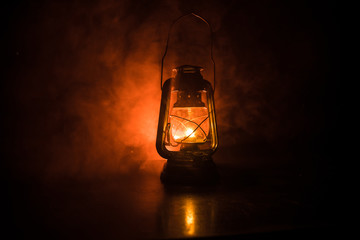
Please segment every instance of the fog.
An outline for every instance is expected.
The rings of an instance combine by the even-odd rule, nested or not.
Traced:
[[[194,12],[208,20],[214,30],[214,57],[216,64],[216,80],[215,101],[220,143],[219,150],[234,147],[246,152],[251,144],[265,143],[280,151],[286,145],[289,149],[299,144],[303,146],[316,142],[325,127],[334,123],[325,123],[323,99],[329,64],[325,61],[329,44],[321,20],[315,18],[314,10],[304,3],[287,4],[276,2],[196,1],[192,2],[180,1],[106,1],[78,1],[68,2],[56,1],[36,3],[26,1],[13,4],[9,9],[7,27],[7,68],[4,99],[7,113],[3,120],[9,125],[4,132],[8,137],[4,144],[11,168],[18,176],[26,175],[49,179],[61,177],[87,177],[136,173],[146,161],[162,160],[155,150],[155,143],[161,93],[160,84],[160,62],[165,49],[167,35],[172,22],[181,15]],[[165,79],[169,77],[172,67],[184,63],[175,57],[187,43],[194,43],[189,54],[183,58],[203,65],[205,78],[212,82],[212,77],[207,26],[198,20],[188,17],[174,29],[174,37],[170,43],[164,74]],[[187,26],[182,38],[175,31],[181,31],[183,26]]]

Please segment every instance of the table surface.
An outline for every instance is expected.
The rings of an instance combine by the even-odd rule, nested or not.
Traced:
[[[114,238],[118,239],[141,238],[157,239],[206,237],[221,238],[241,237],[245,239],[260,236],[274,236],[285,239],[318,234],[322,236],[326,233],[330,235],[337,226],[329,216],[327,209],[328,205],[322,207],[313,188],[313,182],[295,171],[280,169],[260,168],[242,168],[231,163],[216,164],[221,178],[218,184],[206,186],[164,186],[160,181],[159,176],[165,161],[158,160],[145,162],[135,173],[98,179],[84,180],[64,179],[50,182],[21,182],[12,193],[11,203],[13,207],[10,214],[13,218],[12,227],[17,227],[16,234],[26,237],[44,235],[52,237],[101,239]]]

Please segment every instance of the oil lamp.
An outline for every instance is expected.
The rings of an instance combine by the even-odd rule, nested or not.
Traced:
[[[167,50],[171,29],[171,25],[164,55],[162,59],[161,72],[161,83],[162,93],[156,143],[156,148],[161,157],[168,159],[160,176],[162,183],[210,183],[217,180],[217,173],[216,168],[211,156],[215,151],[218,145],[217,129],[216,125],[214,99],[214,91],[210,82],[204,79],[202,75],[203,68],[199,66],[187,65],[182,65],[173,69],[175,76],[166,80],[163,85],[163,65]],[[212,31],[210,26],[206,20],[196,14],[190,13],[194,16],[199,18],[209,26],[211,39],[211,58],[214,69],[214,87],[215,85],[215,63],[212,56]],[[175,23],[185,15],[172,22]]]

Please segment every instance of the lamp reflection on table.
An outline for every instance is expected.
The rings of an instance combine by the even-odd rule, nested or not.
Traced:
[[[216,211],[217,207],[213,200],[201,195],[190,195],[187,193],[181,193],[179,194],[170,194],[165,198],[160,210],[160,223],[159,227],[161,228],[162,236],[166,238],[171,236],[176,238],[191,237],[200,237],[212,235],[216,219]]]
[[[194,207],[192,199],[185,199],[185,224],[186,226],[184,234],[187,235],[193,235],[195,231],[195,220],[196,222]]]

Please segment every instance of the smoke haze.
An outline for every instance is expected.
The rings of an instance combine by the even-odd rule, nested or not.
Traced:
[[[160,85],[160,60],[164,52],[168,30],[173,20],[184,14],[194,11],[209,21],[214,31],[214,57],[217,65],[215,101],[220,141],[220,150],[238,146],[248,146],[256,142],[264,142],[278,146],[303,144],[318,141],[326,126],[332,126],[333,122],[325,122],[324,105],[325,91],[332,83],[326,82],[329,72],[330,60],[326,60],[330,44],[324,31],[323,20],[315,17],[315,10],[304,3],[285,4],[280,2],[215,1],[182,1],[78,1],[68,2],[56,1],[37,3],[20,1],[9,8],[7,27],[7,69],[4,96],[7,113],[4,119],[8,127],[3,131],[7,137],[5,151],[12,169],[20,174],[50,178],[66,176],[75,177],[89,177],[110,174],[126,174],[136,172],[145,161],[160,160],[155,148],[156,133],[161,94]],[[212,71],[209,56],[209,45],[206,25],[195,19],[188,18],[176,27],[180,30],[194,22],[194,27],[185,28],[185,33],[193,37],[186,38],[175,33],[165,67],[165,78],[169,77],[171,68],[189,60],[204,66],[206,79],[212,80]],[[206,43],[190,46],[198,49],[181,60],[175,58],[187,43],[197,41]],[[203,56],[208,58],[202,65]],[[245,147],[240,147],[240,151],[246,151]]]

